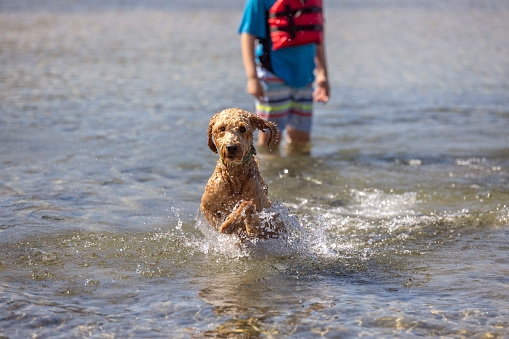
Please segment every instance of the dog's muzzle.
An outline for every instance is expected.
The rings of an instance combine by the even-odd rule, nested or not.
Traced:
[[[227,153],[230,158],[235,156],[238,152],[240,148],[238,145],[230,145],[226,146]]]

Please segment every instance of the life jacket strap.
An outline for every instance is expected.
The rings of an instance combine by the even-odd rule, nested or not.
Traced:
[[[296,32],[299,31],[323,31],[323,26],[319,25],[289,25],[291,26],[283,27],[272,27],[270,28],[270,32],[276,32],[281,31],[290,33],[292,36],[292,38],[295,38]]]

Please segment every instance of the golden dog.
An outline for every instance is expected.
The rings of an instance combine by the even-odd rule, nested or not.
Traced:
[[[214,152],[220,155],[214,172],[208,181],[201,202],[201,210],[206,220],[223,234],[237,234],[241,240],[264,238],[276,238],[284,232],[284,223],[278,219],[276,215],[261,218],[260,212],[271,207],[272,203],[267,196],[268,188],[260,173],[257,159],[253,157],[256,153],[253,143],[253,134],[257,129],[262,130],[268,129],[270,134],[269,144],[274,141],[278,131],[274,123],[268,122],[254,114],[240,109],[236,108],[223,110],[211,118],[208,129],[208,146]]]

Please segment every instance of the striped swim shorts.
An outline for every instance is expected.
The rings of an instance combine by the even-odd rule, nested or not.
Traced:
[[[307,132],[311,132],[313,105],[313,88],[311,83],[304,87],[297,88],[288,86],[283,80],[264,68],[257,66],[257,74],[263,87],[265,96],[261,101],[256,98],[256,114],[266,120],[276,123],[282,132],[288,126],[296,130]]]

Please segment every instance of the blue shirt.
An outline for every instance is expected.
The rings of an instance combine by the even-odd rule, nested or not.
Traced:
[[[282,48],[275,51],[269,48],[270,58],[273,73],[285,81],[288,86],[295,87],[303,87],[314,81],[314,77],[316,46],[314,43],[301,46]],[[266,27],[266,13],[277,0],[246,0],[243,15],[239,29],[239,33],[247,33],[255,36],[258,38],[266,38],[268,34]],[[258,57],[263,54],[263,47],[260,43],[255,52]]]

